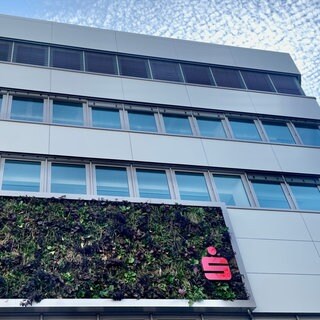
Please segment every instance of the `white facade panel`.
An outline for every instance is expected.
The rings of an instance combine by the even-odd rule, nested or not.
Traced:
[[[315,214],[309,213],[302,213],[302,216],[305,222],[311,237],[313,240],[314,241],[320,241],[320,214],[318,213],[313,213]]]

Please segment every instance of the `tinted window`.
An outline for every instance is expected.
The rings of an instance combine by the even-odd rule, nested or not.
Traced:
[[[54,102],[53,105],[53,120],[52,118],[53,123],[60,124],[79,125],[83,125],[83,111],[82,104],[77,103],[61,102]]]
[[[74,50],[70,49],[56,48],[52,47],[54,48],[51,48],[51,66],[54,67],[67,69],[76,70],[83,70],[83,55],[82,51]]]
[[[225,68],[211,68],[216,82],[217,86],[227,87],[234,88],[245,88],[239,71]]]
[[[43,100],[37,99],[33,99],[21,98],[13,97],[12,102],[11,108],[10,119],[20,120],[33,121],[43,121]]]
[[[116,59],[115,55],[105,54],[103,53],[85,52],[86,70],[86,71],[99,73],[108,74],[117,74]]]
[[[273,122],[263,121],[263,124],[268,137],[269,141],[279,143],[283,143],[294,144],[295,142],[286,123],[279,123]]]
[[[241,71],[243,77],[247,87],[250,90],[255,90],[273,92],[275,91],[267,74],[255,72],[247,71]]]
[[[307,145],[309,145],[320,146],[320,129],[316,126],[299,124],[295,124],[295,126],[303,143]]]
[[[94,127],[107,128],[111,128],[120,129],[121,127],[120,119],[120,115],[118,110],[108,109],[96,107],[91,108],[92,114],[92,126]]]
[[[213,81],[212,76],[211,76],[209,67],[196,65],[193,65],[181,64],[185,80],[188,83],[198,84],[209,85],[214,85]]]
[[[120,56],[118,59],[119,63],[120,73],[121,75],[128,76],[144,78],[150,78],[150,74],[148,66],[148,62],[146,59],[130,57],[126,57]]]
[[[253,120],[245,119],[230,119],[230,124],[232,128],[233,134],[236,139],[251,140],[258,141],[262,140],[259,134],[255,124]]]
[[[203,118],[197,118],[197,121],[201,136],[214,137],[225,138],[226,134],[222,124],[221,120],[217,119]]]
[[[273,83],[277,91],[277,92],[282,93],[293,94],[298,95],[302,95],[302,90],[301,92],[300,86],[296,78],[292,76],[279,75],[271,74],[270,76]]]
[[[178,63],[162,61],[152,60],[150,60],[153,78],[156,79],[162,80],[175,81],[179,82],[183,81],[179,65]]]
[[[7,41],[1,40],[0,43],[0,61],[10,61],[11,59],[11,55],[12,43]]]
[[[306,210],[320,210],[320,191],[318,187],[316,186],[306,185],[294,184],[290,184],[290,187],[292,192],[294,196],[299,209]]]
[[[29,44],[21,43],[15,43],[14,50],[13,61],[15,62],[36,65],[47,66],[48,64],[48,48],[45,46]]]
[[[133,111],[128,111],[130,129],[133,130],[142,131],[157,132],[157,128],[155,118],[153,113],[148,113]]]
[[[165,129],[167,133],[176,134],[188,135],[192,135],[192,132],[189,120],[187,116],[166,115],[163,115],[164,122],[165,126]]]

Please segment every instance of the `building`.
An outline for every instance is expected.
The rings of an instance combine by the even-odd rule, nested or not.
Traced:
[[[190,204],[222,206],[235,239],[238,263],[243,263],[247,287],[252,287],[251,299],[243,303],[226,301],[196,303],[192,308],[184,301],[124,300],[120,302],[88,300],[44,300],[30,307],[20,307],[18,299],[1,299],[0,304],[0,319],[56,319],[214,319],[320,319],[319,287],[320,281],[320,109],[314,97],[306,97],[300,85],[300,74],[289,54],[139,35],[1,15],[0,20],[0,87],[1,91],[0,140],[1,161],[0,180],[2,196],[26,195],[46,198],[57,197],[94,199],[103,198],[170,202],[185,202]]]

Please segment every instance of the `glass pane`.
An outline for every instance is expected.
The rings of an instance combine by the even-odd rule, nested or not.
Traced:
[[[224,202],[228,205],[241,206],[250,206],[250,204],[247,196],[240,176],[214,175],[213,177],[218,193],[220,201]]]
[[[0,61],[9,61],[11,60],[11,56],[12,42],[1,40],[0,43]]]
[[[86,194],[86,178],[85,165],[77,165],[61,164],[57,164],[53,163],[51,167],[51,192],[56,193],[81,194]]]
[[[83,70],[83,56],[82,51],[80,51],[69,49],[56,48],[52,47],[51,50],[51,66],[54,67],[67,69],[76,70]]]
[[[147,59],[128,57],[119,56],[118,60],[119,62],[120,74],[126,76],[138,77],[143,78],[150,78],[150,76]]]
[[[270,208],[290,208],[282,188],[280,184],[278,183],[270,183],[256,182],[252,182],[253,187],[257,197],[259,204],[261,207]]]
[[[296,128],[300,136],[303,143],[307,145],[309,145],[320,146],[320,129],[316,126],[305,125],[295,124],[295,128]]]
[[[53,123],[60,124],[79,125],[83,125],[83,113],[82,104],[78,103],[60,102],[54,102],[53,105]]]
[[[96,107],[98,108],[92,108],[92,125],[93,127],[106,128],[111,128],[120,129],[121,127],[120,119],[120,115],[118,110],[106,109]]]
[[[179,65],[178,63],[162,61],[152,60],[150,60],[153,78],[155,79],[172,81],[181,82],[183,81]]]
[[[233,88],[245,88],[243,81],[238,70],[234,70],[225,68],[211,68],[217,85],[218,86]]]
[[[157,132],[157,128],[155,118],[153,113],[147,113],[132,111],[128,111],[130,129],[132,130],[143,131],[153,132]]]
[[[115,55],[106,54],[102,53],[89,52],[85,52],[86,66],[86,71],[99,73],[108,74],[117,74],[116,59]]]
[[[320,191],[317,186],[304,185],[294,184],[290,184],[290,187],[294,196],[299,209],[306,210],[320,210]]]
[[[170,199],[170,195],[166,173],[165,171],[149,170],[144,170],[136,169],[137,175],[139,193],[140,197],[151,198]]]
[[[269,141],[278,143],[282,143],[295,144],[295,142],[286,123],[279,123],[263,121],[263,124],[268,137]]]
[[[197,118],[197,121],[201,136],[213,137],[224,138],[226,137],[226,134],[222,124],[221,120],[217,119],[201,118]]]
[[[209,85],[214,85],[212,77],[210,73],[210,71],[209,67],[205,66],[193,65],[181,64],[185,80],[188,83],[198,84]]]
[[[293,94],[298,95],[302,95],[302,91],[299,84],[297,79],[295,77],[291,76],[279,75],[271,74],[270,76],[273,83],[277,91],[277,92],[282,93]]]
[[[22,98],[13,97],[12,102],[11,108],[10,119],[21,120],[32,121],[36,121],[40,122],[43,121],[43,100]]]
[[[13,61],[15,62],[36,65],[47,66],[48,64],[48,47],[44,46],[30,44],[20,43],[15,43],[14,50]]]
[[[10,160],[5,160],[2,186],[2,190],[10,190],[23,191],[40,192],[40,170],[41,166],[40,162],[33,162]]]
[[[275,91],[267,74],[263,73],[254,72],[248,71],[241,71],[243,77],[248,89],[251,90],[255,90],[273,92]]]
[[[104,167],[96,167],[96,174],[97,194],[99,195],[120,196],[129,197],[129,190],[128,183],[127,172],[125,168],[116,168]]]
[[[164,125],[165,123],[165,129],[167,133],[175,134],[188,135],[192,135],[192,131],[189,120],[187,116],[166,115],[163,115]]]
[[[253,120],[237,119],[230,119],[230,124],[232,128],[234,137],[237,139],[250,140],[257,141],[261,141],[261,138],[255,124]]]
[[[210,199],[205,179],[204,175],[201,173],[194,173],[176,172],[176,177],[178,185],[181,200],[187,200],[206,201],[210,201]]]

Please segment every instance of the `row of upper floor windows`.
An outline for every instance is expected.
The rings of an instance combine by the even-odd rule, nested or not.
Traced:
[[[320,146],[320,123],[301,120],[293,120],[242,115],[227,113],[229,114],[184,111],[161,108],[131,106],[93,102],[72,102],[65,100],[35,97],[31,98],[21,95],[6,94],[0,98],[1,113],[0,118],[24,121],[42,122],[65,125],[85,126],[94,128],[115,129],[157,133],[229,139],[288,144],[296,144],[312,146]]]
[[[0,169],[0,185],[2,191],[20,191],[30,193],[39,192],[57,196],[66,195],[88,195],[106,197],[161,199],[200,201],[218,201],[223,202],[228,206],[269,208],[276,209],[311,210],[320,211],[320,177],[312,177],[273,175],[266,175],[212,171],[187,171],[183,169],[165,167],[155,168],[143,166],[118,166],[102,163],[83,162],[77,163],[46,159],[36,160],[31,160],[12,158],[2,158]]]
[[[10,62],[89,72],[110,75],[117,75],[141,78],[201,85],[213,86],[280,93],[298,95],[304,95],[303,91],[300,86],[299,82],[295,76],[250,70],[242,70],[235,68],[208,65],[159,59],[150,57],[146,58],[138,56],[115,54],[107,52],[95,51],[48,45],[8,40],[3,40],[0,40],[0,61]]]

